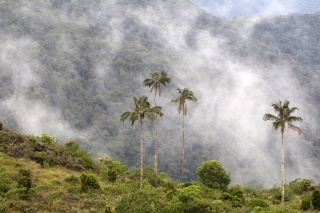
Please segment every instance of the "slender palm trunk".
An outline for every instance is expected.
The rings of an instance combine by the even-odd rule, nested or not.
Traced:
[[[179,181],[183,182],[184,165],[184,115],[185,113],[183,108],[182,126],[182,155],[181,170],[181,180]]]
[[[157,182],[158,166],[157,154],[158,150],[157,151],[158,147],[158,125],[157,116],[156,114],[155,125],[156,129],[155,138],[155,142],[154,149],[155,147],[154,153],[155,151],[154,158],[154,162],[155,178],[155,186],[157,186]],[[155,89],[154,104],[156,107],[156,91]]]
[[[281,166],[282,174],[282,193],[281,204],[283,207],[284,203],[284,186],[285,182],[284,173],[284,134],[282,131],[282,145],[281,154],[282,168]]]
[[[143,150],[142,135],[142,121],[140,121],[140,171],[141,169],[140,174],[140,191],[142,190],[142,186],[143,174]]]

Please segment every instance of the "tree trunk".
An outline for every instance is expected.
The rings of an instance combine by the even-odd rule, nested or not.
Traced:
[[[182,155],[181,170],[181,180],[179,181],[183,182],[184,165],[184,117],[185,111],[184,113],[184,109],[183,107],[183,111],[182,124]]]
[[[141,169],[140,174],[140,191],[142,190],[142,186],[143,174],[143,150],[142,135],[142,121],[140,121],[140,171]]]
[[[158,150],[157,152],[158,140],[158,127],[157,114],[156,116],[155,123],[156,131],[155,138],[155,142],[154,149],[155,147],[154,153],[155,151],[154,158],[154,162],[155,178],[155,186],[157,186],[157,182],[158,166],[157,154]],[[154,105],[156,106],[156,91],[155,89]]]
[[[281,166],[282,173],[282,193],[281,204],[283,207],[284,203],[284,186],[285,182],[284,173],[284,138],[283,134],[285,133],[282,133],[282,142],[281,157],[282,168]]]

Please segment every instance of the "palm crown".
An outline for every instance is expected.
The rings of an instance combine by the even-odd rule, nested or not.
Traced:
[[[268,113],[263,116],[263,120],[267,121],[268,120],[274,121],[273,122],[273,128],[276,130],[281,129],[281,133],[284,133],[285,129],[285,125],[287,122],[289,128],[295,131],[300,135],[303,131],[298,127],[292,124],[291,122],[298,121],[302,122],[302,120],[300,117],[292,116],[290,115],[299,109],[297,107],[289,108],[289,101],[284,101],[283,103],[280,101],[272,104],[274,110],[278,115],[276,116]]]
[[[156,95],[158,89],[158,93],[160,97],[161,95],[161,85],[166,85],[166,84],[171,82],[171,80],[169,76],[168,76],[166,72],[163,71],[159,73],[155,72],[156,73],[151,73],[151,78],[147,79],[146,78],[143,82],[143,85],[146,86],[151,87],[150,94],[154,89]]]
[[[129,120],[130,124],[133,125],[136,120],[139,120],[141,124],[142,122],[142,121],[145,117],[151,120],[155,120],[157,115],[163,116],[164,115],[161,110],[162,110],[162,107],[158,106],[151,107],[151,105],[148,101],[148,97],[144,96],[143,96],[138,99],[139,98],[134,97],[134,106],[133,111],[128,111],[122,114],[120,120],[123,121],[130,117]]]
[[[187,110],[186,100],[188,100],[196,102],[197,100],[197,99],[192,91],[187,88],[181,89],[182,88],[177,88],[179,95],[180,96],[176,99],[172,100],[172,102],[178,102],[178,111],[180,115],[181,110],[185,116],[187,112]]]

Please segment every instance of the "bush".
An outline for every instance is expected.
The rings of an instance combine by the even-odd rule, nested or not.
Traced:
[[[34,157],[35,161],[44,167],[49,166],[49,167],[54,165],[55,163],[52,156],[45,152],[38,152]]]
[[[200,186],[196,185],[190,185],[192,186],[185,187],[181,189],[178,190],[178,198],[181,202],[186,203],[191,201],[200,200],[200,199],[202,195],[202,191]]]
[[[97,182],[97,177],[91,174],[82,173],[81,177],[80,175],[81,185],[81,192],[88,192],[90,188],[91,189],[100,189],[100,185],[98,181]]]
[[[210,201],[202,200],[195,200],[188,203],[185,203],[183,206],[184,213],[198,213],[196,212],[203,213],[212,213],[213,211],[213,207],[211,202]]]
[[[163,206],[161,202],[160,203],[158,194],[153,191],[149,189],[147,190],[140,191],[138,192],[134,192],[122,198],[118,204],[117,204],[115,209],[116,213],[138,213],[136,212],[143,213],[162,213],[163,211]]]
[[[247,206],[249,206],[253,208],[258,207],[258,206],[264,208],[269,208],[269,204],[264,200],[257,198],[253,198],[255,199],[251,199],[247,204]]]
[[[222,166],[219,162],[215,160],[213,160],[209,161],[203,162],[201,166],[197,168],[196,172],[201,183],[208,187],[213,188],[217,188],[218,186],[221,191],[225,191],[231,180],[230,175],[226,173],[226,172]]]
[[[31,172],[30,170],[20,169],[19,172],[18,186],[16,187],[21,188],[26,188],[28,191],[32,186]]]
[[[155,174],[154,170],[150,167],[147,167],[143,169],[143,178],[148,180],[148,181],[150,185],[155,186]],[[139,180],[140,178],[140,168],[139,168],[135,170],[135,172],[130,175],[130,178],[133,180]]]
[[[315,190],[312,194],[312,199],[311,197],[312,205],[313,205],[315,209],[320,209],[320,192],[319,190]]]
[[[311,205],[311,197],[310,196],[306,196],[302,198],[301,208],[302,210],[306,210],[310,209]]]
[[[128,169],[128,167],[120,162],[118,161],[113,161],[113,163],[112,161],[108,167],[109,170],[107,174],[108,174],[108,180],[113,183],[116,181],[117,177],[123,175]]]
[[[313,180],[305,178],[303,179],[297,178],[289,183],[289,188],[295,193],[300,195],[305,192],[310,190],[312,185],[314,182]]]
[[[225,201],[232,201],[232,196],[228,193],[224,193],[220,196],[220,200]]]

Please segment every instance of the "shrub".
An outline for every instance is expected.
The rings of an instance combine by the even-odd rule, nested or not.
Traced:
[[[41,137],[41,140],[45,143],[50,144],[48,145],[57,144],[57,141],[54,140],[54,138],[45,133],[43,133]]]
[[[232,196],[228,193],[224,192],[226,193],[222,193],[221,197],[220,195],[220,200],[227,201],[232,201]]]
[[[310,190],[312,185],[314,182],[313,180],[305,178],[303,179],[298,178],[290,182],[288,187],[295,193],[300,195],[301,194],[305,192]]]
[[[147,167],[143,169],[143,178],[148,180],[149,184],[152,184],[150,185],[155,186],[155,174],[154,170],[150,167]],[[135,172],[130,175],[130,178],[133,180],[139,180],[140,176],[140,168],[139,168],[135,170]]]
[[[80,177],[81,183],[81,192],[88,192],[90,188],[91,189],[100,189],[100,185],[98,181],[97,182],[97,177],[95,175],[83,173],[82,174]]]
[[[247,206],[249,206],[253,208],[260,206],[260,207],[265,208],[269,208],[269,204],[264,200],[258,198],[254,198],[250,200],[247,204]]]
[[[310,209],[311,205],[311,197],[310,196],[306,196],[302,198],[301,208],[302,210],[306,210]]]
[[[112,213],[111,208],[111,207],[107,205],[106,207],[105,205],[105,208],[104,213]]]
[[[141,191],[137,192],[134,192],[122,198],[118,204],[117,204],[115,209],[116,213],[138,213],[136,212],[143,213],[162,213],[163,211],[163,205],[159,200],[159,195],[152,190],[148,189],[146,190]]]
[[[312,199],[311,197],[312,205],[313,205],[315,209],[320,209],[320,192],[319,190],[315,190],[312,194]]]
[[[178,197],[181,202],[185,203],[196,200],[200,200],[202,193],[201,187],[197,185],[190,185],[192,186],[185,187],[181,189],[178,190]]]
[[[213,207],[211,202],[206,200],[195,200],[188,203],[185,203],[183,206],[184,213],[195,213],[199,212],[204,213],[212,213],[213,211]]]
[[[113,183],[114,183],[118,176],[122,177],[120,176],[125,173],[128,169],[128,167],[120,162],[118,161],[113,161],[113,163],[112,161],[108,167],[109,171],[108,172],[108,180]]]
[[[30,170],[20,169],[19,171],[18,188],[26,188],[28,191],[32,186],[31,172]]]
[[[36,161],[37,162],[44,167],[49,166],[49,167],[54,165],[55,164],[52,156],[45,152],[38,152],[34,157]]]
[[[203,162],[201,166],[197,168],[196,172],[201,183],[211,188],[215,188],[219,187],[221,191],[225,191],[231,180],[230,175],[226,173],[226,172],[222,166],[219,162],[215,160],[213,160],[209,161]]]
[[[85,167],[85,168],[90,169],[92,169],[94,165],[94,161],[92,160],[91,155],[93,153],[87,153],[80,149],[78,144],[75,140],[71,140],[71,141],[65,143],[65,148],[67,152],[68,153],[72,156],[78,158],[79,158],[82,160]]]

